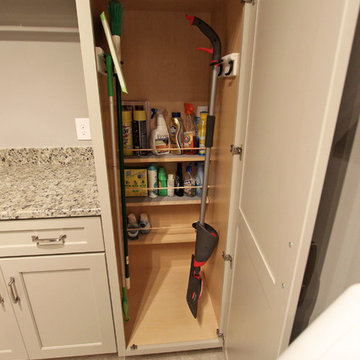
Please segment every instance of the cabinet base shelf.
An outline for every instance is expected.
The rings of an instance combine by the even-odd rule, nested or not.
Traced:
[[[134,269],[135,274],[132,277],[132,286],[128,294],[129,304],[131,310],[129,323],[125,323],[125,330],[127,334],[127,342],[129,350],[134,343],[139,346],[144,345],[151,345],[168,343],[189,342],[217,339],[216,331],[218,325],[211,301],[207,291],[205,282],[204,293],[199,303],[199,311],[198,318],[194,319],[188,308],[185,297],[189,272],[189,266],[180,265],[169,267],[159,267]],[[141,273],[136,274],[140,269]]]
[[[158,196],[157,198],[143,197],[132,197],[126,199],[126,207],[151,206],[176,205],[192,205],[201,204],[201,198],[197,196],[191,197],[184,196],[180,197],[175,196],[173,197],[169,197],[165,196],[165,197]],[[208,203],[209,201],[208,197],[206,203]]]
[[[140,234],[138,240],[129,240],[129,246],[144,245],[170,244],[175,243],[191,243],[195,242],[196,234],[195,230],[189,227],[189,229],[178,229],[154,230],[147,234]]]

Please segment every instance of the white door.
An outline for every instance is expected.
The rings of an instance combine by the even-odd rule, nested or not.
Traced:
[[[113,325],[106,272],[104,254],[85,254],[83,255],[67,255],[3,259],[0,262],[6,282],[14,279],[12,291],[19,296],[19,301],[13,305],[20,329],[30,358],[35,359],[116,352]]]
[[[299,1],[279,0],[256,0],[255,5],[245,4],[238,112],[241,125],[236,130],[235,145],[243,145],[244,152],[240,161],[238,157],[233,161],[232,196],[230,207],[229,237],[236,240],[227,250],[234,255],[233,273],[227,326],[225,330],[225,346],[228,359],[264,360],[273,359],[287,346],[291,330],[319,201],[349,57],[359,6],[359,0],[303,0]]]
[[[20,331],[13,311],[11,299],[8,295],[7,290],[7,284],[5,283],[0,268],[0,360],[20,360],[28,358],[24,345]]]

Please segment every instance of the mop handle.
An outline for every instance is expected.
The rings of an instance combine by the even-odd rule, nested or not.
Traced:
[[[209,49],[209,50],[203,48],[199,48],[200,50],[204,50],[208,52],[212,53],[212,64],[219,64],[221,59],[221,42],[219,37],[215,31],[205,22],[197,17],[186,14],[186,18],[190,21],[190,25],[194,25],[198,27],[203,34],[209,39],[213,47],[213,49]]]

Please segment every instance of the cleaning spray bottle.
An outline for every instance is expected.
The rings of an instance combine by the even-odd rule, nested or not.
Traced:
[[[183,144],[184,148],[191,148],[197,147],[196,125],[195,122],[193,111],[194,111],[194,106],[190,103],[184,103],[185,109],[184,131],[184,140]],[[184,149],[184,154],[191,155],[197,154],[197,150],[186,150]]]
[[[195,186],[202,186],[203,185],[204,173],[204,164],[202,163],[197,163],[197,174],[195,178]],[[198,188],[198,187],[195,189],[196,196],[202,197],[202,188]]]
[[[151,132],[150,139],[150,146],[152,149],[153,154],[158,155],[168,154],[170,153],[169,149],[170,139],[164,115],[164,109],[151,109],[154,110],[153,115],[157,114],[157,124],[155,129]]]

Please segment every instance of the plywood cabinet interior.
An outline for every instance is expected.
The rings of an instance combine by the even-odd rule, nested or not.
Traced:
[[[221,254],[225,247],[232,157],[229,149],[233,139],[236,114],[238,79],[219,80],[216,109],[216,128],[211,168],[209,196],[205,220],[219,230],[220,236],[219,246],[204,270],[205,282],[205,294],[200,303],[200,316],[196,320],[192,318],[185,299],[191,255],[194,251],[195,234],[191,224],[199,219],[200,203],[189,205],[179,203],[156,206],[142,202],[129,201],[128,210],[137,214],[147,212],[155,229],[149,234],[129,244],[131,288],[128,292],[130,315],[130,322],[124,323],[125,341],[128,355],[136,347],[144,352],[153,352],[161,348],[176,349],[218,347],[222,344],[217,335],[221,322],[221,303],[224,262]],[[210,80],[210,56],[196,51],[196,47],[210,47],[209,41],[197,28],[189,26],[184,13],[197,16],[209,23],[219,34],[223,43],[223,54],[240,51],[241,22],[243,5],[238,1],[192,1],[184,0],[175,3],[168,1],[130,1],[125,0],[122,34],[122,50],[123,70],[130,95],[123,96],[123,100],[149,100],[152,107],[164,107],[170,114],[173,110],[183,112],[184,102],[191,102],[195,106],[208,104]],[[105,75],[98,75],[102,120],[110,194],[113,194],[109,108]],[[90,0],[94,35],[94,45],[108,50],[99,16],[107,7],[107,2],[102,0]],[[149,161],[139,159],[135,165],[148,166]],[[165,163],[166,167],[175,166],[176,159]],[[156,227],[169,227],[169,229],[156,229]]]

